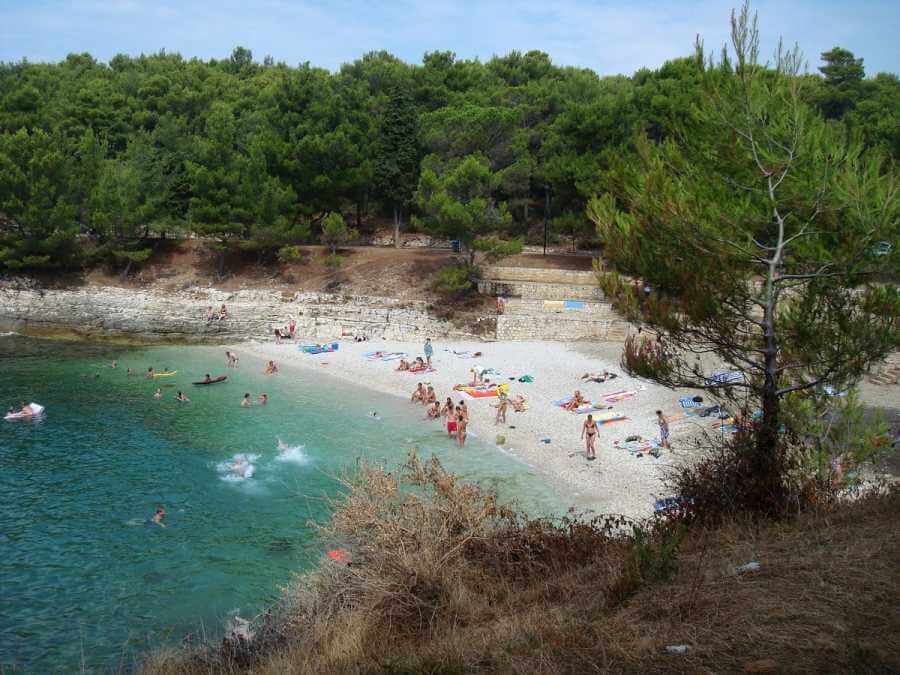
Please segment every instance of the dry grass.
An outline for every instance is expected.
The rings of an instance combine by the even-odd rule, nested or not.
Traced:
[[[660,552],[679,541],[674,523],[645,524],[651,535],[642,545],[628,534],[630,524],[614,519],[590,523],[529,521],[476,488],[460,483],[435,463],[422,464],[413,458],[402,477],[366,469],[322,536],[351,549],[354,563],[349,569],[327,562],[287,593],[285,612],[259,624],[257,637],[248,648],[157,656],[145,669],[150,673],[250,672],[257,673],[530,673],[764,671],[813,672],[900,672],[897,570],[900,559],[900,531],[895,523],[900,497],[896,491],[781,522],[732,520],[708,530],[695,524],[680,542],[677,556]],[[736,566],[758,560],[760,571],[737,575]],[[666,645],[688,644],[686,655],[667,654]]]

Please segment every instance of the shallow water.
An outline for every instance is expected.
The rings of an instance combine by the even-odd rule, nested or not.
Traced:
[[[216,636],[226,616],[238,610],[245,618],[267,606],[293,573],[317,563],[323,552],[308,522],[328,518],[327,497],[338,494],[335,476],[361,459],[395,465],[415,446],[424,455],[436,454],[453,472],[497,489],[504,497],[515,497],[533,513],[560,513],[563,507],[553,487],[524,464],[475,439],[462,452],[449,443],[438,424],[421,421],[425,412],[402,401],[329,380],[282,374],[271,378],[243,363],[238,370],[225,369],[223,350],[198,347],[127,349],[111,346],[31,340],[15,336],[0,337],[0,405],[7,407],[24,399],[47,406],[43,419],[0,423],[0,597],[0,668],[12,666],[32,672],[129,668],[147,647],[179,643],[185,635]],[[271,394],[268,406],[239,407],[243,392]],[[205,387],[190,385],[205,373],[230,375],[227,383]],[[149,380],[141,375],[149,367],[178,369],[174,377]],[[145,524],[159,503],[166,507],[165,529]],[[180,388],[192,399],[184,404],[173,399]],[[156,386],[163,390],[161,401],[151,397]],[[376,408],[379,420],[368,416]]]

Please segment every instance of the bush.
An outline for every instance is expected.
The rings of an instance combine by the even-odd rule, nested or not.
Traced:
[[[324,264],[328,267],[335,269],[337,269],[341,267],[345,259],[345,258],[336,254],[329,254],[325,259]]]
[[[447,299],[458,299],[475,291],[478,272],[477,268],[466,264],[457,266],[450,266],[442,268],[433,275],[431,282],[431,290]]]
[[[277,257],[280,262],[284,264],[299,261],[304,257],[304,253],[300,246],[294,245],[287,245],[282,247],[278,250]]]
[[[472,247],[474,250],[484,252],[489,260],[495,260],[505,256],[516,255],[522,252],[524,245],[523,239],[519,238],[510,240],[505,240],[501,239],[495,235],[477,238],[473,243]]]

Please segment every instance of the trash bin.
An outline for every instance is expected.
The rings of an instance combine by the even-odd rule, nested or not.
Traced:
[[[453,253],[458,253],[461,251],[461,247],[460,240],[451,240],[450,242],[452,249]]]

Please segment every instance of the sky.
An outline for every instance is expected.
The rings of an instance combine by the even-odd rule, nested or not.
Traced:
[[[592,68],[601,75],[630,74],[642,67],[657,68],[667,60],[691,53],[695,35],[699,34],[708,49],[717,49],[727,40],[729,11],[740,0],[640,0],[613,2],[598,0],[332,0],[0,0],[0,61],[59,61],[71,52],[87,52],[105,62],[118,53],[133,55],[154,53],[162,49],[189,57],[224,58],[238,45],[250,48],[258,61],[267,55],[293,66],[304,61],[334,70],[369,51],[384,49],[409,62],[420,63],[425,51],[450,50],[460,58],[486,59],[513,51],[542,50],[557,64]],[[759,13],[763,61],[770,56],[780,35],[789,46],[798,43],[812,71],[820,65],[819,54],[839,44],[865,59],[866,74],[900,71],[900,53],[896,35],[900,25],[900,2],[885,0],[757,0],[751,7]]]

